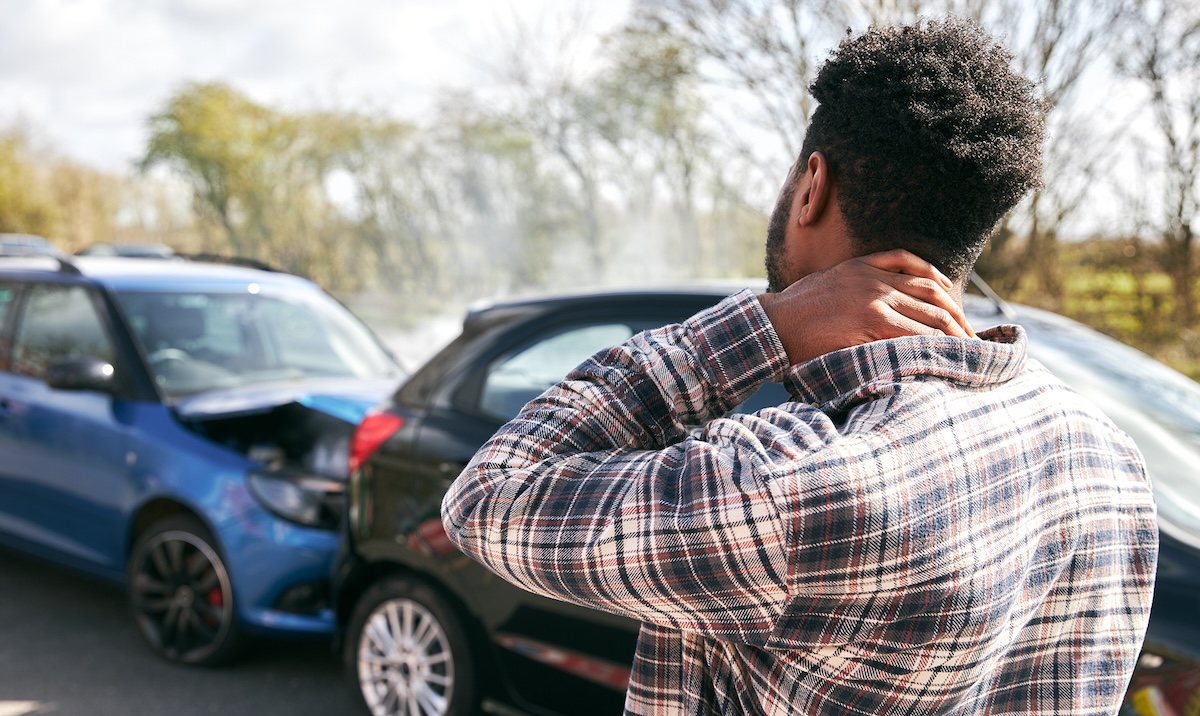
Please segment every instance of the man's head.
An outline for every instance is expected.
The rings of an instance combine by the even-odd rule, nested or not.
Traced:
[[[903,248],[928,260],[957,282],[966,276],[1000,218],[1040,181],[1044,107],[1031,82],[1011,69],[1011,55],[978,27],[966,21],[949,18],[905,26],[873,28],[864,34],[844,41],[820,70],[809,90],[819,104],[811,119],[799,158],[786,180],[768,227],[767,268],[771,290],[778,291],[805,275],[845,259],[887,249]]]

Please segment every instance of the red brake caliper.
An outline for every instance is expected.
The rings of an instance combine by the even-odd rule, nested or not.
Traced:
[[[207,599],[210,605],[219,611],[224,605],[223,595],[219,587],[214,587],[207,595]],[[210,614],[205,614],[205,622],[211,627],[215,627],[218,621],[216,617]]]

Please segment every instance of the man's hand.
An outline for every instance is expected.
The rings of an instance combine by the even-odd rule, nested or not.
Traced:
[[[832,351],[878,340],[914,335],[945,335],[959,337],[975,337],[959,303],[948,293],[954,284],[931,264],[904,250],[893,250],[851,259],[831,268],[808,275],[779,293],[760,295],[760,302],[782,341],[790,362],[795,365]]]

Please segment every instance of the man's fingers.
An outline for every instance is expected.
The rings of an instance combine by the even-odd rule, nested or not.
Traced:
[[[930,279],[895,273],[882,273],[878,275],[879,280],[899,292],[896,296],[896,302],[902,296],[906,296],[911,300],[904,302],[910,309],[904,313],[910,318],[920,320],[919,316],[924,315],[934,321],[934,327],[942,328],[946,334],[964,337],[976,337],[974,332],[957,301],[939,284]],[[925,306],[931,307],[928,311],[921,309]]]
[[[965,338],[974,337],[974,333],[966,319],[961,313],[950,309],[901,294],[894,294],[890,303],[892,310],[910,321],[920,325],[924,329],[919,332],[923,334],[940,333],[954,337]],[[907,322],[900,325],[908,326]]]
[[[948,290],[954,283],[931,263],[903,249],[895,249],[889,251],[881,252],[859,257],[859,260],[872,266],[887,271],[932,279]]]
[[[898,338],[918,335],[935,336],[945,335],[943,331],[931,326],[922,319],[909,318],[900,311],[889,318],[887,325],[888,335],[883,339]]]

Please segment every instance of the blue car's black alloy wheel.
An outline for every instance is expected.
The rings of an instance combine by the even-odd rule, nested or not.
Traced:
[[[209,532],[198,520],[189,516],[177,515],[158,522],[140,536],[129,560],[129,593],[132,608],[143,636],[160,656],[170,661],[189,664],[210,665],[225,662],[235,654],[240,640],[234,620],[232,589],[228,573]]]

